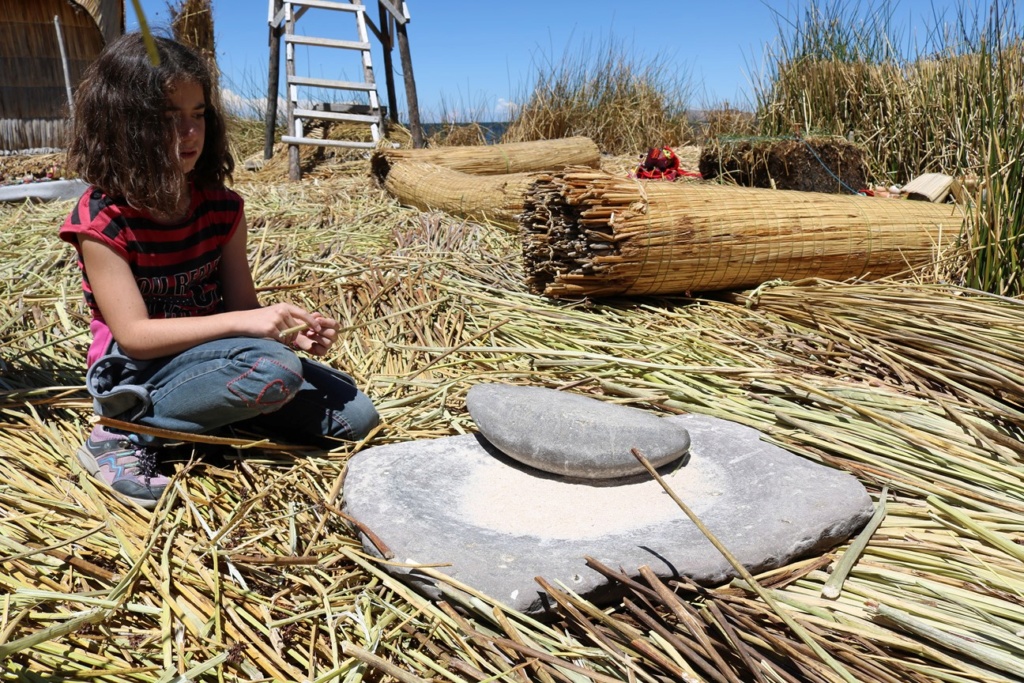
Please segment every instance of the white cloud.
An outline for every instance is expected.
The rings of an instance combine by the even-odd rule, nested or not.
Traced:
[[[266,97],[245,97],[228,88],[222,88],[221,93],[221,101],[226,113],[245,118],[264,119],[267,106]],[[278,121],[283,120],[286,112],[287,103],[285,99],[279,96],[277,102]]]
[[[513,118],[519,108],[520,104],[499,97],[494,108],[495,113],[499,120],[509,120]]]

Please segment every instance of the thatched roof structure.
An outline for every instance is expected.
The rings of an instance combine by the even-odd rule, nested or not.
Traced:
[[[54,18],[59,18],[67,53],[70,80],[73,87],[78,83],[86,66],[94,60],[106,43],[124,32],[124,0],[0,0],[0,135],[0,149],[9,151],[62,146],[63,121],[67,111],[67,91]]]

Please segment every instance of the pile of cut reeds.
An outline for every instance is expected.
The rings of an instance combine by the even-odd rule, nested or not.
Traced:
[[[347,330],[325,361],[352,372],[380,409],[385,424],[369,443],[342,444],[328,453],[267,442],[195,443],[181,452],[171,493],[153,515],[124,503],[81,471],[72,455],[88,430],[91,405],[82,385],[89,322],[72,249],[54,236],[70,204],[0,206],[0,482],[0,680],[200,681],[509,682],[839,681],[1012,683],[1024,668],[1024,303],[947,286],[891,282],[764,287],[734,301],[677,299],[581,307],[530,294],[523,286],[515,235],[399,208],[369,181],[365,162],[355,175],[308,183],[260,183],[241,187],[250,219],[250,256],[263,301],[292,300],[338,317]],[[469,388],[483,381],[552,387],[662,413],[699,412],[747,424],[800,456],[854,473],[885,512],[860,549],[851,544],[756,577],[764,596],[745,583],[716,587],[624,577],[595,561],[626,596],[612,605],[595,605],[544,579],[557,604],[549,622],[533,620],[466,586],[447,585],[444,602],[429,602],[385,571],[389,564],[362,552],[359,527],[340,514],[347,458],[370,445],[474,432],[464,401]]]
[[[452,170],[474,175],[499,175],[548,170],[557,170],[572,166],[585,166],[598,169],[600,162],[600,151],[593,141],[585,137],[569,137],[558,139],[485,145],[447,147],[420,149],[378,149],[372,156],[371,163],[374,174],[383,182],[394,165],[406,161],[413,161],[437,165]]]
[[[626,179],[586,170],[569,170],[544,176],[530,188],[520,220],[527,281],[533,291],[556,297],[689,293],[756,286],[772,280],[881,278],[930,266],[960,235],[964,218],[957,206],[801,192]]]

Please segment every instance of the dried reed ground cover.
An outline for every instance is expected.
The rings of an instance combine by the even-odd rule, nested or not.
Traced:
[[[353,372],[380,406],[385,423],[374,444],[437,437],[474,430],[463,403],[467,389],[484,380],[558,387],[660,411],[695,411],[741,421],[802,456],[853,472],[886,505],[885,515],[834,601],[819,595],[844,547],[760,577],[775,607],[737,585],[712,590],[648,580],[623,583],[624,600],[603,611],[552,585],[561,606],[559,620],[546,626],[502,609],[487,598],[452,591],[449,605],[420,600],[363,553],[352,526],[341,515],[345,461],[361,444],[313,454],[199,445],[200,458],[185,460],[165,505],[152,516],[123,505],[90,481],[69,456],[86,432],[89,405],[82,387],[87,330],[72,253],[55,235],[67,205],[1,206],[0,389],[0,667],[4,680],[92,680],[597,681],[1013,681],[1024,667],[1024,485],[1021,432],[1024,422],[1024,308],[1019,303],[926,284],[773,286],[735,302],[639,299],[589,305],[553,302],[526,292],[517,239],[499,230],[401,209],[370,183],[364,167],[359,177],[310,178],[301,185],[242,184],[250,215],[252,261],[266,301],[286,296],[332,312],[352,328],[330,359]],[[797,623],[799,632],[784,624],[776,610]]]

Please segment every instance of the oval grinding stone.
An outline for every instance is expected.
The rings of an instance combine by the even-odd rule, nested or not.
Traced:
[[[634,408],[609,403],[596,399],[540,387],[519,386],[499,384],[478,384],[471,388],[466,399],[467,407],[480,432],[494,447],[521,463],[552,474],[585,479],[616,479],[646,472],[630,450],[636,447],[656,468],[671,463],[687,453],[690,445],[689,434],[680,422],[668,419]]]

